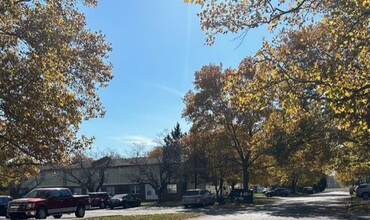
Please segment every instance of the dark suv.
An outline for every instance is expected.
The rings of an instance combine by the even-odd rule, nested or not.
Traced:
[[[357,186],[355,190],[356,194],[356,196],[361,197],[365,200],[368,200],[370,196],[370,184],[361,184]]]
[[[13,200],[13,198],[9,196],[0,196],[0,216],[4,216],[8,217],[7,213],[8,203]]]
[[[237,203],[240,202],[249,203],[253,203],[253,190],[247,189],[232,189],[228,196],[228,200],[229,202],[233,202]]]
[[[274,189],[269,191],[264,194],[268,197],[277,196],[281,196],[285,197],[289,195],[290,193],[288,189],[284,188],[276,188]]]
[[[110,197],[107,192],[90,192],[89,195],[90,199],[91,207],[98,207],[102,209],[106,208],[109,203]]]

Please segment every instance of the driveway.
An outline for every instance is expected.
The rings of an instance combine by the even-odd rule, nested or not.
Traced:
[[[196,220],[237,220],[242,219],[265,220],[278,220],[293,219],[306,220],[329,219],[358,219],[356,220],[370,219],[369,215],[361,216],[355,215],[347,211],[346,206],[348,202],[349,195],[348,192],[340,191],[336,191],[334,192],[321,193],[303,197],[282,197],[282,200],[276,203],[268,205],[263,205],[241,210],[229,211],[222,211],[216,212],[208,211],[206,216],[196,218]]]

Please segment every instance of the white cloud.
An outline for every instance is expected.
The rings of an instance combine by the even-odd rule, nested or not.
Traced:
[[[182,98],[185,94],[185,93],[180,91],[173,88],[168,87],[160,84],[151,83],[149,83],[153,86],[158,88],[169,92],[173,94]]]
[[[125,136],[124,136],[115,137],[111,138],[121,143],[128,144],[138,144],[148,146],[155,146],[158,144],[151,138],[139,135],[127,135]]]

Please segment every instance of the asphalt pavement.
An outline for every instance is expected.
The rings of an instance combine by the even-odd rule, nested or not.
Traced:
[[[199,207],[185,209],[183,206],[173,207],[158,207],[144,206],[125,209],[117,208],[113,210],[107,209],[101,209],[87,210],[84,218],[121,215],[132,215],[155,214],[166,213],[189,212],[200,212],[206,215],[194,219],[197,220],[240,220],[244,219],[263,220],[287,220],[291,219],[300,220],[313,220],[320,219],[336,220],[334,219],[343,220],[348,219],[361,220],[370,219],[370,213],[362,215],[356,215],[352,213],[347,209],[350,197],[348,191],[332,191],[301,197],[278,197],[282,199],[276,203],[265,205],[258,205],[245,208],[235,209],[229,209],[219,208],[215,206]],[[78,219],[73,215],[63,215],[61,219]],[[55,219],[52,217],[48,217],[48,219]]]

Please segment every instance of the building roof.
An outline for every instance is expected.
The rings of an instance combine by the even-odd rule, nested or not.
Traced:
[[[139,158],[120,158],[112,159],[109,163],[109,167],[120,167],[135,166],[148,165],[152,165],[159,164],[159,162],[157,158],[145,157],[141,157]],[[73,169],[77,169],[81,167],[82,166],[87,168],[92,167],[98,167],[105,164],[107,162],[108,162],[109,157],[104,157],[97,160],[93,160],[90,158],[85,158],[81,161],[73,161],[71,165],[66,167],[66,166],[61,165],[47,166],[43,166],[42,165],[41,170],[57,170],[65,168]]]

